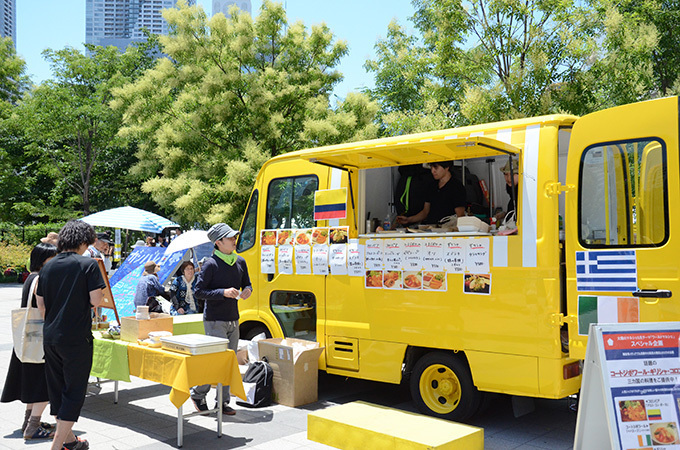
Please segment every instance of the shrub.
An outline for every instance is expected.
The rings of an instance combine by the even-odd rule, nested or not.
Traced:
[[[4,278],[0,281],[9,282],[17,282],[19,276],[23,273],[28,271],[27,265],[32,247],[17,241],[11,238],[11,242],[5,241],[0,241],[0,275]]]

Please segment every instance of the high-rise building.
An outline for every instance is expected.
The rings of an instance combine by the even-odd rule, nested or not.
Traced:
[[[229,8],[234,4],[243,11],[246,12],[252,16],[252,9],[251,0],[213,0],[212,5],[212,14],[214,15],[221,12],[227,17],[229,17]]]
[[[16,0],[0,0],[0,37],[10,37],[13,41],[16,48]]]
[[[141,29],[146,28],[153,34],[168,34],[168,25],[162,16],[162,10],[176,6],[176,0],[86,0],[86,43],[104,46],[113,45],[124,51],[130,43],[145,40]],[[194,5],[197,0],[187,0],[188,5]]]

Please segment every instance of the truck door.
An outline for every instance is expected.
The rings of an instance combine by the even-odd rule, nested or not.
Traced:
[[[672,232],[679,222],[678,189],[678,98],[674,97],[628,105],[594,113],[577,120],[573,129],[569,150],[567,171],[566,226],[567,303],[570,345],[570,356],[584,359],[588,331],[590,323],[680,321],[680,304],[676,298],[680,293],[677,263],[680,247],[680,232]]]

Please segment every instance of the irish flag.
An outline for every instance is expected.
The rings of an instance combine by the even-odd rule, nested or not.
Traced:
[[[624,323],[639,322],[639,299],[630,297],[596,296],[578,296],[578,313],[579,335],[587,335],[591,323]]]
[[[314,220],[345,219],[347,212],[347,190],[345,187],[340,189],[320,190],[315,191],[314,216]]]

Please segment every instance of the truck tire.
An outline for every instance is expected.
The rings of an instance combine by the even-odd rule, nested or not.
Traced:
[[[254,326],[247,331],[242,339],[246,340],[250,340],[259,334],[264,333],[266,337],[267,338],[271,338],[271,334],[267,328],[266,326],[260,324]]]
[[[411,395],[416,406],[421,413],[448,420],[461,421],[467,419],[478,411],[482,398],[481,394],[473,384],[471,374],[466,362],[452,354],[440,351],[434,351],[424,355],[415,363],[411,376],[410,383]]]

